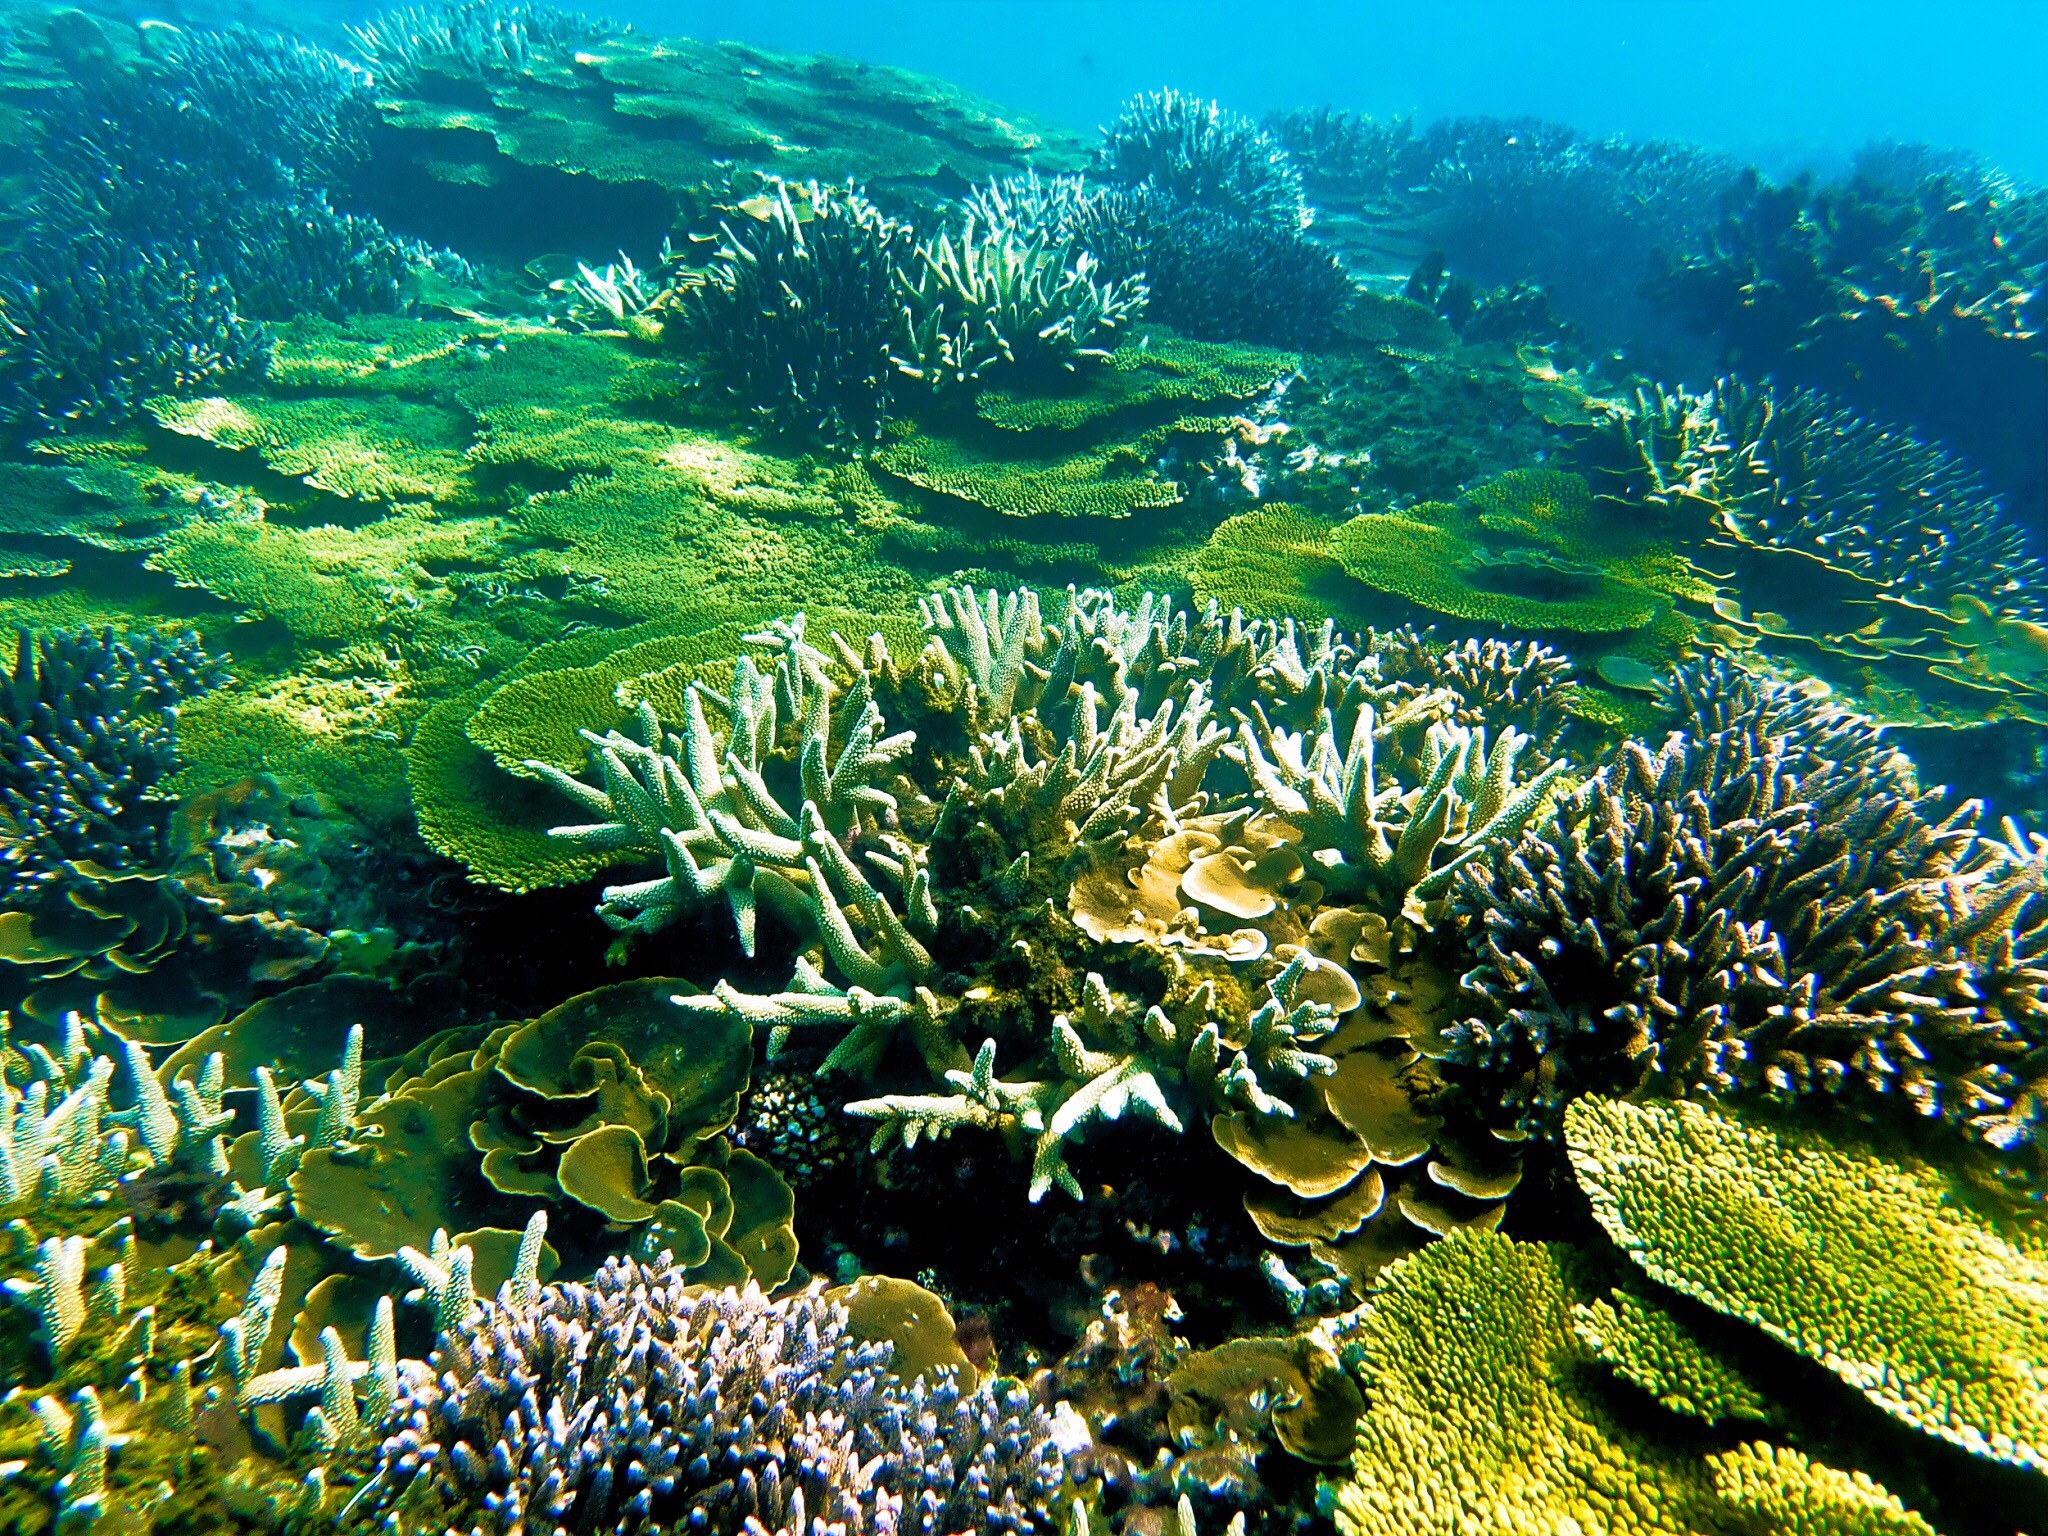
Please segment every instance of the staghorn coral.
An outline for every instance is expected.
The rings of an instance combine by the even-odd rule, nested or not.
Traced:
[[[716,1531],[809,1532],[814,1520],[851,1532],[894,1531],[899,1520],[933,1532],[1049,1532],[1065,1469],[1048,1414],[1012,1382],[964,1390],[955,1376],[906,1382],[890,1372],[891,1346],[852,1335],[847,1310],[814,1287],[776,1301],[754,1289],[693,1290],[675,1267],[613,1259],[587,1284],[540,1285],[522,1299],[482,1303],[442,1330],[431,1373],[407,1379],[399,1392],[397,1429],[385,1438],[352,1511],[403,1531],[457,1524],[510,1533],[539,1520],[560,1531],[653,1532],[681,1523]]]
[[[1573,1167],[1601,1225],[1653,1279],[1746,1322],[1828,1368],[1894,1417],[1978,1455],[2040,1471],[2048,1461],[2048,1399],[2034,1364],[2043,1327],[2044,1261],[2038,1238],[1980,1216],[1954,1178],[1922,1162],[1898,1160],[1824,1135],[1687,1102],[1630,1103],[1588,1098],[1567,1112],[1566,1136]]]
[[[203,275],[196,249],[142,245],[113,236],[85,235],[71,240],[32,242],[18,258],[0,264],[0,325],[9,343],[0,353],[0,420],[58,431],[75,422],[116,422],[133,416],[146,398],[162,392],[187,393],[261,376],[268,359],[269,340],[264,328],[240,314],[232,291]]]
[[[1010,204],[1000,186],[990,186],[971,205],[960,228],[920,244],[898,279],[903,321],[898,368],[938,391],[975,386],[987,377],[1015,370],[1026,378],[1108,361],[1116,332],[1142,316],[1149,295],[1142,277],[1102,278],[1099,260],[1049,222],[1025,217],[1027,210]]]
[[[1948,810],[1867,720],[1787,686],[1721,665],[1679,674],[1680,728],[1657,753],[1635,742],[1579,792],[1557,828],[1524,837],[1511,854],[1464,878],[1453,904],[1485,955],[1463,983],[1470,1014],[1453,1033],[1452,1059],[1466,1085],[1529,1129],[1551,1130],[1565,1102],[1584,1091],[1626,1093],[1652,1083],[1676,1091],[1838,1099],[1855,1112],[1935,1120],[2002,1146],[2033,1140],[2042,1054],[2041,851],[1979,832],[1971,804]]]
[[[630,33],[630,26],[548,4],[507,3],[503,0],[441,0],[438,4],[412,5],[384,11],[347,30],[358,55],[374,73],[381,88],[404,90],[415,86],[424,68],[431,64],[480,77],[523,74],[534,60]]]
[[[235,26],[215,33],[152,28],[148,58],[96,69],[52,96],[42,113],[35,217],[27,238],[0,265],[0,312],[13,339],[0,366],[0,417],[50,430],[77,419],[120,421],[153,393],[261,371],[270,344],[259,320],[401,308],[403,279],[431,253],[389,235],[375,219],[334,208],[327,194],[366,160],[370,102],[362,72],[325,51],[273,35]],[[121,318],[101,334],[107,313]]]
[[[67,862],[85,859],[109,870],[151,866],[161,860],[166,848],[163,821],[148,802],[175,760],[174,731],[177,704],[225,684],[225,669],[192,634],[36,633],[18,630],[12,668],[0,677],[0,866],[0,891],[10,895],[62,878]]]
[[[1815,390],[1750,383],[1729,375],[1703,391],[1645,385],[1603,418],[1591,451],[1605,498],[1699,516],[1711,531],[1754,545],[1804,553],[1912,602],[1944,609],[1958,595],[1985,601],[2025,619],[2042,617],[2043,566],[2023,528],[1973,467],[1937,443],[1860,413]]]
[[[1105,132],[1096,160],[1105,179],[1118,186],[1151,185],[1175,201],[1209,208],[1253,224],[1300,228],[1311,222],[1299,174],[1286,151],[1248,119],[1215,103],[1171,88],[1134,97]]]
[[[872,441],[889,414],[895,369],[889,358],[898,334],[900,276],[911,260],[916,238],[910,229],[883,214],[857,188],[777,182],[757,201],[733,210],[720,225],[720,241],[704,271],[705,281],[682,294],[680,312],[718,382],[744,406],[761,413],[785,430],[833,441]]]
[[[1328,343],[1354,290],[1341,262],[1297,225],[1253,221],[1210,207],[1185,203],[1156,186],[1090,187],[1079,178],[1060,178],[1047,198],[1064,234],[1097,257],[1111,276],[1143,276],[1149,293],[1148,317],[1197,337],[1300,347]]]

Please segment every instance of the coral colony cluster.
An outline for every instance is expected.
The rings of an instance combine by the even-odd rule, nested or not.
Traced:
[[[443,0],[332,30],[300,18],[128,23],[29,2],[0,13],[0,590],[15,651],[0,667],[0,1530],[765,1536],[1422,1536],[1483,1531],[1974,1535],[2048,1529],[2048,584],[2039,550],[2048,196],[1965,156],[1876,144],[1840,180],[1776,179],[1685,145],[1594,138],[1539,120],[1388,121],[1308,109],[1261,122],[1168,88],[1083,137],[901,70],[656,35],[550,6]]]

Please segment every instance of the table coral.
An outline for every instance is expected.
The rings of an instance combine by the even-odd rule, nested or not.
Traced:
[[[1684,1102],[1638,1104],[1586,1098],[1567,1112],[1566,1133],[1575,1170],[1601,1224],[1652,1278],[1761,1329],[1820,1363],[1902,1421],[1979,1455],[2039,1470],[2048,1464],[2048,1406],[2037,1365],[2047,1271],[2039,1245],[1978,1214],[1950,1177],[1922,1162],[1896,1159],[1818,1134]]]

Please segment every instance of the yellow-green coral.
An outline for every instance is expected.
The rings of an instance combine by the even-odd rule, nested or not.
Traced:
[[[1864,1473],[1843,1471],[1814,1461],[1797,1449],[1756,1441],[1709,1457],[1716,1490],[1731,1508],[1762,1529],[1784,1536],[1935,1536],[1934,1528]]]
[[[1601,1224],[1654,1279],[1763,1330],[1825,1366],[1895,1417],[1980,1455],[2048,1471],[2048,1377],[2041,1365],[2042,1341],[2048,1338],[2048,1253],[1976,1212],[1956,1180],[1925,1164],[1894,1160],[1807,1129],[1784,1129],[1688,1102],[1634,1103],[1586,1098],[1567,1111],[1566,1131],[1574,1168]]]
[[[1480,1532],[1672,1536],[1769,1530],[1850,1536],[1918,1536],[1928,1528],[1875,1482],[1763,1444],[1701,1456],[1665,1426],[1635,1426],[1624,1403],[1608,1398],[1573,1314],[1598,1294],[1581,1259],[1562,1247],[1519,1242],[1478,1230],[1453,1235],[1382,1271],[1379,1291],[1352,1332],[1367,1409],[1359,1423],[1351,1477],[1335,1489],[1335,1517],[1341,1536],[1471,1536]]]
[[[1656,616],[1661,598],[1648,588],[1620,580],[1597,567],[1540,553],[1492,549],[1456,526],[1456,510],[1442,504],[1426,504],[1408,513],[1363,514],[1340,526],[1332,536],[1331,551],[1344,572],[1370,587],[1402,597],[1422,608],[1469,621],[1526,628],[1612,633],[1638,629]]]
[[[1367,1411],[1360,1421],[1352,1477],[1337,1489],[1336,1518],[1342,1536],[1467,1536],[1479,1532],[1602,1532],[1609,1536],[1681,1536],[1718,1527],[1709,1469],[1629,1429],[1613,1410],[1583,1391],[1574,1369],[1585,1356],[1572,1325],[1572,1304],[1586,1294],[1567,1251],[1475,1231],[1449,1237],[1381,1273],[1382,1292],[1366,1311],[1357,1336]]]
[[[1623,1290],[1575,1309],[1575,1325],[1582,1340],[1623,1377],[1651,1394],[1666,1408],[1711,1422],[1731,1418],[1767,1421],[1772,1413],[1763,1393],[1740,1368],[1707,1345],[1668,1312],[1633,1290]]]
[[[1004,387],[985,391],[976,397],[976,413],[982,420],[1009,431],[1072,430],[1088,427],[1120,414],[1160,406],[1185,410],[1194,405],[1249,401],[1291,374],[1299,365],[1299,356],[1267,347],[1185,340],[1149,326],[1115,351],[1107,367],[1087,371],[1050,390],[1023,392]]]
[[[1332,525],[1287,506],[1270,506],[1233,516],[1218,526],[1194,559],[1190,581],[1198,603],[1214,602],[1224,611],[1237,609],[1254,616],[1291,616],[1306,620],[1343,619],[1355,611],[1358,593],[1330,553]]]
[[[233,451],[251,451],[276,473],[303,480],[309,487],[352,499],[387,502],[460,499],[465,491],[463,476],[472,427],[466,416],[440,405],[390,395],[352,399],[328,396],[297,399],[253,395],[234,398],[160,399],[151,403],[151,415],[165,429]]]
[[[884,447],[875,457],[877,466],[917,488],[1007,516],[1041,517],[1125,518],[1137,512],[1172,507],[1184,499],[1184,487],[1152,470],[1150,456],[1135,444],[1115,443],[1042,457],[986,450],[963,441],[917,434]]]

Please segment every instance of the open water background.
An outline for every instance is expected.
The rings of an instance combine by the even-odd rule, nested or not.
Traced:
[[[1682,138],[1740,155],[1774,170],[1838,166],[1862,142],[1881,138],[1974,150],[2022,179],[2048,182],[2048,2],[1934,3],[1719,0],[1518,0],[1280,3],[1245,0],[746,0],[677,0],[619,4],[603,8],[651,29],[801,52],[830,52],[918,69],[1085,130],[1109,121],[1130,94],[1173,84],[1247,113],[1323,104],[1384,115],[1535,114],[1598,133]]]

